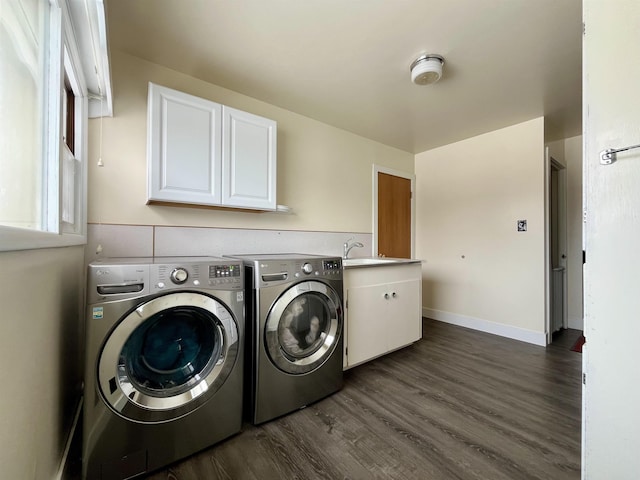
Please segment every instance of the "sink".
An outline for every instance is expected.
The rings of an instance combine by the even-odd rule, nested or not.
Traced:
[[[354,266],[375,265],[393,263],[398,263],[397,260],[384,258],[354,258],[350,259],[344,259],[343,264],[345,267]]]

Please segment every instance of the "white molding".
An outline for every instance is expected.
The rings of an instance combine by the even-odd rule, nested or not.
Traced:
[[[570,316],[567,320],[567,328],[572,329],[579,330],[583,330],[584,320],[582,317],[577,317],[571,318]]]
[[[76,410],[71,428],[70,429],[65,446],[60,464],[56,475],[55,480],[63,480],[66,466],[69,459],[69,455],[72,443],[79,425],[79,421],[82,411],[83,401],[83,397],[80,397]]]
[[[46,109],[43,113],[47,118],[44,133],[43,172],[44,176],[42,197],[43,201],[43,216],[42,225],[44,231],[57,233],[61,231],[60,217],[61,185],[61,167],[62,151],[61,144],[62,132],[61,128],[62,118],[61,86],[64,77],[63,56],[63,46],[64,12],[62,8],[52,6],[50,10],[48,40],[47,74],[46,81],[44,108]]]
[[[504,337],[540,346],[547,346],[546,335],[544,332],[538,332],[509,325],[502,324],[482,319],[438,310],[422,307],[422,314],[424,317],[447,323]]]
[[[84,73],[89,99],[88,112],[90,118],[113,115],[113,105],[106,21],[104,0],[63,0],[67,5],[73,25],[73,34],[75,38],[81,65]]]

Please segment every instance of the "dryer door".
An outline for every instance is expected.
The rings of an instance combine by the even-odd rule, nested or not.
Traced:
[[[265,327],[265,345],[272,362],[282,371],[293,374],[303,374],[318,368],[334,353],[342,332],[343,324],[343,311],[340,297],[334,289],[324,283],[316,281],[305,281],[297,284],[288,289],[276,300],[268,314]]]
[[[108,405],[118,414],[128,419],[145,423],[154,423],[172,420],[187,414],[202,404],[216,392],[228,377],[237,359],[239,344],[239,330],[231,312],[217,300],[204,294],[192,292],[176,292],[151,299],[141,304],[124,316],[107,338],[98,361],[98,382],[101,393]]]

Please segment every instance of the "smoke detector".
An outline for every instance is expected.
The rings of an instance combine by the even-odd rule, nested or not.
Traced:
[[[428,85],[436,82],[442,77],[442,70],[444,63],[444,59],[442,56],[435,54],[424,54],[414,60],[410,67],[411,73],[411,81],[417,85]]]

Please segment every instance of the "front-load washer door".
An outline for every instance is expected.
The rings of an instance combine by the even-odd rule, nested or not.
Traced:
[[[342,332],[343,324],[343,314],[340,296],[329,286],[319,281],[306,281],[294,285],[288,289],[275,301],[266,318],[264,342],[271,361],[282,371],[292,374],[303,374],[318,368],[334,353]]]
[[[98,361],[98,382],[101,393],[108,405],[118,414],[130,420],[146,423],[154,423],[172,420],[188,414],[207,400],[225,382],[238,357],[239,339],[239,329],[230,311],[214,298],[195,292],[176,292],[153,298],[142,303],[123,317],[107,338]]]

